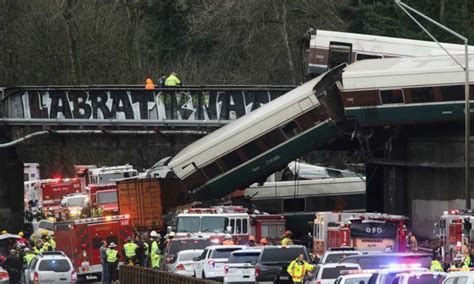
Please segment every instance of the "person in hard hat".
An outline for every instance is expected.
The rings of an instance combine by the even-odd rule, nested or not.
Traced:
[[[314,266],[308,263],[304,260],[304,255],[300,254],[297,259],[291,262],[287,268],[288,273],[292,279],[293,283],[302,283],[304,282],[304,278],[307,273],[308,272],[314,270]]]
[[[108,249],[106,251],[106,259],[108,267],[108,276],[110,283],[115,284],[118,280],[118,273],[117,269],[119,261],[120,256],[119,253],[116,248],[118,246],[113,242],[112,242],[108,245]]]
[[[268,242],[266,238],[261,238],[259,242],[260,246],[267,246],[268,244]]]
[[[35,256],[35,255],[29,248],[25,248],[24,251],[25,254],[24,259],[24,263],[25,263],[28,268],[32,260]]]
[[[123,253],[125,256],[125,263],[134,264],[136,264],[137,263],[136,258],[137,244],[134,242],[133,241],[131,237],[128,237],[126,241],[128,241],[124,244],[123,249]]]
[[[172,72],[167,78],[165,82],[165,86],[168,87],[173,87],[182,86],[182,84],[181,80],[177,77],[177,73],[176,72]]]
[[[147,78],[146,81],[145,90],[154,90],[155,88],[155,86],[151,78]]]
[[[175,235],[176,235],[174,231],[171,231],[170,233],[165,236],[165,240],[162,245],[161,250],[163,251],[170,245],[172,240],[174,239]]]
[[[252,247],[253,247],[257,245],[255,236],[251,235],[250,234],[249,239],[247,245],[247,246]]]
[[[109,282],[109,277],[107,259],[107,242],[104,240],[101,241],[101,246],[99,251],[102,270],[101,277],[101,282],[104,283],[104,284]]]
[[[221,244],[224,245],[233,245],[235,244],[233,240],[232,241],[232,236],[229,234],[225,234],[223,243]]]
[[[16,240],[16,242],[19,246],[24,247],[26,247],[28,245],[28,241],[25,237],[24,239],[24,234],[21,230],[18,234],[18,235],[20,238]]]
[[[52,237],[48,235],[45,239],[45,243],[43,244],[47,245],[48,251],[55,251],[56,249],[56,243]]]
[[[448,271],[456,271],[460,270],[463,266],[463,260],[464,258],[462,254],[456,254],[450,267]]]
[[[3,235],[8,234],[7,230],[2,230],[1,234]]]
[[[293,235],[291,231],[288,230],[284,232],[283,237],[281,241],[281,245],[283,246],[287,246],[292,245],[294,244],[292,238]]]
[[[430,271],[435,272],[444,272],[444,270],[440,260],[442,259],[438,256],[434,256],[436,257],[431,261],[430,270]]]
[[[160,242],[161,236],[155,231],[150,232],[150,236],[152,239],[150,255],[151,257],[151,265],[152,269],[158,269],[160,266],[162,256],[162,252],[160,248]]]

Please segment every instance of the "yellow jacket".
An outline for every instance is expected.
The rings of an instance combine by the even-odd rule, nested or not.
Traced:
[[[309,264],[305,261],[303,260],[301,264],[297,258],[296,260],[292,261],[288,267],[287,270],[288,274],[292,277],[293,282],[302,282],[304,278],[304,277],[308,271],[312,271],[314,268],[314,266]]]

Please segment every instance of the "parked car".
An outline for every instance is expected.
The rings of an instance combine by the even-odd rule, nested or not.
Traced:
[[[169,271],[172,269],[171,266],[175,265],[177,253],[184,250],[194,250],[199,249],[203,250],[207,247],[211,245],[210,238],[203,238],[191,237],[189,238],[185,238],[173,239],[169,245],[164,249],[164,268]]]
[[[8,272],[6,271],[1,267],[0,268],[0,284],[9,284],[10,282]]]
[[[227,262],[233,251],[240,250],[247,247],[239,245],[224,246],[221,245],[217,246],[210,246],[206,248],[200,256],[194,259],[197,263],[195,267],[195,275],[197,278],[208,279],[223,280],[224,276],[224,266]]]
[[[442,283],[443,284],[467,284],[474,283],[474,272],[472,271],[470,272],[456,272],[448,273]]]
[[[392,284],[440,284],[446,274],[447,273],[439,272],[433,272],[429,271],[431,272],[419,272],[403,273],[399,274],[393,279]]]
[[[306,247],[299,245],[294,245],[292,246],[269,246],[263,247],[255,268],[255,273],[257,282],[267,282],[272,283],[275,281],[288,281],[290,276],[286,272],[287,266],[301,254],[304,254],[304,260],[308,262],[310,259]]]
[[[193,259],[201,255],[203,251],[204,250],[197,249],[193,249],[191,250],[183,250],[177,253],[176,260],[172,265],[168,265],[169,271],[175,273],[186,276],[194,276],[194,271],[196,263]]]
[[[77,279],[72,263],[68,257],[62,251],[56,251],[54,252],[43,252],[36,256],[31,262],[29,267],[25,271],[25,282],[30,284],[35,283],[44,283],[48,282],[55,283],[75,283]]]
[[[361,272],[361,274],[348,274],[339,276],[335,282],[335,284],[368,284],[368,282],[370,278],[372,275],[371,273],[365,273]]]
[[[362,251],[350,250],[334,250],[332,251],[326,251],[321,258],[319,262],[319,264],[333,263],[338,263],[340,260],[349,256],[356,255],[362,255]]]
[[[231,255],[227,263],[224,267],[224,283],[253,283],[256,281],[255,276],[255,268],[259,257],[262,250],[261,248],[250,248],[248,249],[238,250],[231,253]]]
[[[358,264],[346,263],[348,264],[333,263],[324,264],[318,265],[316,270],[313,274],[313,277],[310,283],[319,284],[331,284],[335,283],[336,279],[340,276],[342,271],[355,270],[360,270],[360,266]]]

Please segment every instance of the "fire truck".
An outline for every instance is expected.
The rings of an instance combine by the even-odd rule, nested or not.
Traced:
[[[138,171],[130,165],[124,165],[122,166],[105,167],[95,168],[89,168],[87,171],[87,184],[106,184],[115,183],[116,180],[121,180],[121,179],[134,177],[138,175]]]
[[[314,222],[313,243],[313,250],[314,254],[320,257],[328,250],[347,247],[365,251],[382,251],[389,250],[395,252],[406,252],[406,227],[407,217],[398,215],[391,215],[379,213],[346,213],[324,212],[317,212]]]
[[[444,261],[450,263],[457,254],[469,253],[466,251],[462,251],[468,249],[470,242],[469,240],[474,240],[474,232],[472,229],[472,225],[474,222],[474,213],[470,210],[450,210],[442,213],[439,224],[435,224],[435,230],[439,236],[440,243],[439,245]]]
[[[100,262],[100,249],[101,243],[104,239],[108,244],[114,242],[120,251],[127,237],[132,236],[133,229],[128,215],[119,215],[115,216],[110,216],[75,220],[59,222],[55,222],[55,238],[57,245],[57,250],[65,252],[72,261],[76,273],[80,279],[84,280],[96,277],[100,278],[100,274],[102,270]]]
[[[245,208],[240,206],[216,206],[208,208],[194,208],[186,209],[177,215],[177,220],[176,233],[177,237],[196,236],[209,237],[212,243],[218,244],[222,242],[225,234],[228,233],[232,235],[235,242],[242,244],[247,244],[250,235],[254,235],[258,241],[262,238],[267,238],[268,242],[278,243],[285,229],[285,218],[281,215],[255,214],[249,214]]]
[[[39,206],[44,207],[49,209],[47,210],[55,211],[59,209],[62,198],[70,194],[78,193],[82,192],[82,189],[80,180],[76,178],[60,178],[54,179],[42,180],[38,181],[40,193],[38,195],[38,200]]]
[[[103,209],[103,215],[118,215],[119,209],[118,205],[117,190],[117,184],[89,184],[86,188],[86,192],[88,193],[91,207],[95,208],[100,207]]]

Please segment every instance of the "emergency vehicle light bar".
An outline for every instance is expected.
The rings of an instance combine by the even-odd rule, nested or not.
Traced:
[[[87,218],[76,220],[75,223],[78,224],[93,222],[106,221],[110,221],[122,219],[129,219],[130,217],[130,215],[126,214],[128,215],[123,215],[109,216],[101,217]]]

